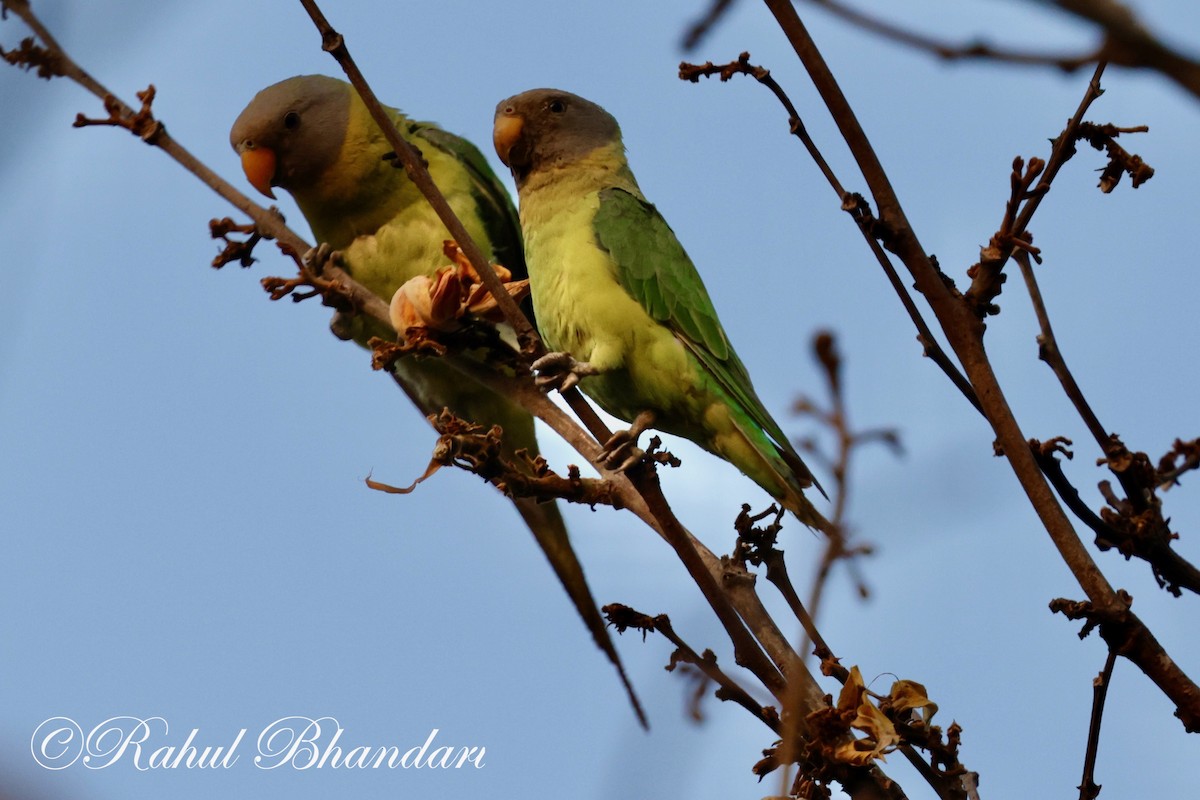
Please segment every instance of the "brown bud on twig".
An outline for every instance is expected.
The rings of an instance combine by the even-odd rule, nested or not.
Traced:
[[[243,224],[235,223],[230,217],[210,220],[209,226],[212,238],[224,240],[225,244],[224,249],[212,260],[212,267],[219,269],[228,264],[236,261],[244,268],[250,267],[256,260],[252,255],[252,251],[259,241],[265,238],[255,223]],[[248,234],[248,238],[243,241],[228,238],[231,233]]]
[[[0,57],[10,64],[29,71],[35,68],[37,77],[48,80],[65,74],[63,67],[61,54],[39,46],[33,37],[24,38],[15,50],[5,50],[0,46]]]
[[[1129,153],[1114,140],[1123,133],[1135,133],[1148,132],[1149,128],[1145,125],[1126,128],[1120,128],[1110,123],[1102,125],[1083,121],[1078,128],[1078,138],[1085,140],[1095,149],[1108,151],[1109,161],[1102,171],[1098,186],[1103,193],[1110,193],[1118,184],[1123,174],[1128,174],[1135,189],[1153,177],[1154,169],[1144,162],[1139,155]]]
[[[105,110],[109,112],[109,117],[102,119],[89,118],[82,114],[77,114],[73,127],[84,127],[94,125],[105,125],[125,128],[149,144],[154,144],[156,139],[165,129],[161,122],[154,118],[151,107],[156,94],[156,88],[152,84],[146,89],[135,94],[142,103],[141,108],[136,112],[128,113],[118,99],[108,94],[104,99]]]

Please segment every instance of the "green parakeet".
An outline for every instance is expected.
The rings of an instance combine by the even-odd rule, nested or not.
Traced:
[[[494,143],[501,159],[510,167],[517,185],[534,308],[542,336],[553,353],[534,365],[554,383],[578,386],[610,414],[634,423],[625,442],[649,426],[684,437],[737,466],[806,525],[827,531],[830,525],[802,493],[816,481],[756,394],[748,374],[729,341],[697,271],[667,223],[643,195],[627,163],[619,125],[603,108],[579,96],[553,89],[536,89],[499,102],[495,116]]]
[[[383,157],[392,150],[352,85],[332,77],[315,75],[290,78],[260,91],[235,121],[229,138],[253,187],[273,198],[272,187],[282,187],[294,197],[317,239],[340,253],[340,262],[356,280],[387,302],[401,285],[417,275],[432,275],[447,262],[442,243],[448,235],[442,222],[403,170],[392,167]],[[476,146],[430,123],[411,120],[397,110],[389,109],[401,135],[421,151],[433,178],[480,248],[520,278],[526,275],[517,215],[509,196]],[[446,407],[459,416],[484,426],[501,425],[508,457],[521,448],[538,453],[532,415],[514,402],[469,379],[436,358],[397,360],[393,376],[423,414],[436,414]],[[595,640],[618,670],[640,719],[642,713],[589,588],[556,504],[526,498],[513,500]],[[371,335],[382,334],[372,323],[352,319],[348,334],[364,346]]]

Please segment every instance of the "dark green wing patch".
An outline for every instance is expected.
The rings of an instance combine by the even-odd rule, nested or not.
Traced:
[[[609,187],[600,192],[600,205],[595,218],[594,227],[598,244],[611,255],[616,265],[619,281],[653,318],[672,329],[684,342],[735,403],[787,454],[796,455],[786,436],[765,409],[754,391],[747,371],[730,344],[698,272],[668,224],[651,204],[623,190]]]
[[[642,305],[653,318],[705,348],[721,361],[731,358],[732,350],[709,296],[693,264],[667,223],[652,205],[621,189],[607,188],[600,192],[600,206],[593,223],[598,243],[616,262],[621,283]]]

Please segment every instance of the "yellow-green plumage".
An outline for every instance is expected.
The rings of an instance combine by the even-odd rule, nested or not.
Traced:
[[[523,93],[500,103],[497,110],[496,145],[517,181],[534,308],[548,348],[563,351],[582,364],[579,387],[609,413],[629,421],[648,411],[653,413],[653,427],[685,437],[735,465],[807,524],[825,530],[829,524],[802,494],[816,481],[755,393],[747,371],[730,344],[695,267],[662,217],[644,198],[628,166],[617,122],[599,106],[567,92],[545,89]]]

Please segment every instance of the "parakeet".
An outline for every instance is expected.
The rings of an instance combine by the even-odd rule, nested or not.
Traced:
[[[501,160],[511,168],[517,186],[534,309],[546,346],[555,352],[534,365],[564,385],[577,385],[610,414],[633,423],[625,441],[649,426],[684,437],[738,467],[806,525],[828,531],[830,525],[802,493],[818,483],[757,396],[747,371],[730,343],[697,270],[663,217],[644,197],[629,167],[617,120],[601,107],[576,95],[553,89],[536,89],[500,101],[495,114],[494,143]]]
[[[272,186],[287,190],[295,199],[317,240],[340,252],[340,262],[357,281],[387,301],[401,285],[417,275],[432,275],[448,262],[442,247],[448,231],[403,170],[394,168],[384,158],[392,149],[353,87],[344,81],[320,75],[292,77],[260,91],[235,121],[229,138],[253,187],[273,198]],[[469,142],[430,123],[410,120],[398,110],[388,109],[401,135],[421,151],[432,177],[481,249],[521,278],[525,270],[518,220],[512,201],[478,149]],[[498,423],[503,429],[506,456],[521,448],[538,453],[532,416],[516,403],[467,378],[437,358],[401,358],[392,375],[424,415],[435,414],[447,406],[456,415],[487,427]],[[616,667],[640,719],[643,715],[589,588],[556,503],[517,498],[515,504],[599,646]],[[355,320],[348,334],[365,347],[370,336],[384,334],[372,323]]]

